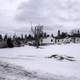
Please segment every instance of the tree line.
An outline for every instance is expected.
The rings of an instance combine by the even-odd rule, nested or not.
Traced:
[[[32,36],[30,33],[29,35],[25,34],[26,35],[21,34],[20,36],[15,35],[11,36],[11,37],[6,34],[5,36],[4,34],[4,38],[0,33],[0,41],[0,45],[4,45],[2,44],[1,43],[4,42],[5,42],[6,46],[3,47],[10,47],[10,48],[14,47],[18,47],[22,46],[26,44],[28,44],[28,42],[33,42],[33,44],[31,43],[29,43],[29,45],[36,46],[38,49],[41,44],[42,46],[42,43],[43,39],[48,37],[51,36],[53,38],[58,39],[56,38],[60,39],[68,37],[74,37],[72,38],[79,37],[80,37],[80,30],[79,29],[75,30],[77,29],[71,30],[71,32],[70,33],[66,32],[61,32],[59,29],[56,36],[53,35],[55,34],[52,34],[50,35],[43,31],[44,26],[42,25],[38,25],[31,27]]]

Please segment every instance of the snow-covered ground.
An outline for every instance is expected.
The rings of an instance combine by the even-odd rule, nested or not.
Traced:
[[[80,80],[80,44],[68,44],[66,45],[54,45],[46,46],[42,46],[38,49],[35,49],[37,48],[30,46],[18,47],[7,49],[9,48],[4,49],[0,49],[0,61],[4,63],[5,62],[9,64],[12,64],[13,66],[9,69],[13,69],[15,64],[16,66],[20,66],[23,67],[25,71],[28,71],[33,74],[30,74],[38,77],[36,79],[32,79],[33,80]],[[52,55],[56,55],[56,57],[51,57]],[[15,74],[15,76],[17,75],[13,72],[10,72]],[[62,58],[60,60],[60,57],[64,57]],[[0,73],[1,75],[2,71],[0,71]],[[31,80],[31,79],[27,79],[27,80]],[[22,69],[18,69],[21,70],[22,72]],[[4,80],[6,79],[1,79]],[[26,79],[21,79],[24,80]],[[0,69],[1,70],[1,66]]]

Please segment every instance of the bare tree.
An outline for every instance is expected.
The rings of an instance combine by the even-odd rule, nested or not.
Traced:
[[[35,45],[37,48],[41,45],[43,34],[43,25],[37,25],[33,27],[31,27],[31,30],[34,36],[35,41]]]

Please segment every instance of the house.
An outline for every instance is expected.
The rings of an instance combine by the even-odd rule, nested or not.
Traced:
[[[72,37],[72,42],[75,43],[80,43],[80,37]]]
[[[73,40],[69,37],[67,37],[63,39],[63,43],[66,44],[71,42]]]
[[[75,39],[75,43],[80,43],[80,37],[76,37]]]
[[[55,37],[55,43],[58,44],[62,44],[64,39],[65,38],[61,38]]]
[[[55,38],[54,38],[50,36],[51,37],[44,38],[42,43],[47,45],[50,44],[55,44]]]

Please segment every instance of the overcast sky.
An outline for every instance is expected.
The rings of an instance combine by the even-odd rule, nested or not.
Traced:
[[[80,28],[80,1],[78,0],[0,0],[0,30],[1,32],[6,31],[19,31],[23,32],[24,30],[26,33],[26,29],[30,29],[30,23],[36,24],[40,24],[47,25],[46,29],[50,31],[50,30],[61,29],[67,29],[69,30],[75,28]]]

